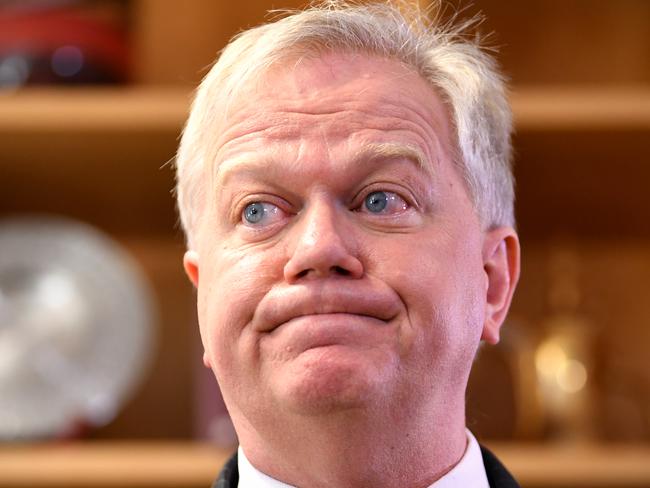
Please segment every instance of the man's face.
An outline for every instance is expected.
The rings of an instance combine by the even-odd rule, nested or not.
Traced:
[[[186,255],[186,269],[198,285],[198,310],[206,364],[212,367],[233,416],[254,423],[270,411],[314,415],[339,409],[462,404],[469,369],[484,328],[489,281],[485,266],[485,236],[464,184],[452,162],[452,132],[446,107],[423,78],[395,61],[336,53],[275,68],[258,84],[246,87],[230,107],[231,115],[224,128],[215,133],[219,150],[206,178],[208,199],[196,237],[197,252]]]

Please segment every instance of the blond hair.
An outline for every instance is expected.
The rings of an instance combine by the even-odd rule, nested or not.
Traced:
[[[395,60],[413,68],[427,81],[449,107],[451,120],[455,130],[456,156],[455,160],[484,228],[506,225],[514,226],[514,184],[511,166],[511,113],[506,94],[505,84],[494,59],[481,48],[479,38],[465,33],[474,22],[470,21],[456,25],[428,15],[416,6],[397,1],[363,4],[339,0],[329,0],[302,11],[292,12],[280,19],[242,32],[229,43],[198,88],[182,137],[176,159],[177,183],[176,191],[180,218],[188,240],[188,246],[193,248],[193,234],[205,201],[205,170],[216,157],[215,131],[228,112],[228,101],[233,100],[245,82],[260,76],[271,67],[292,57],[315,55],[330,51],[365,53]]]

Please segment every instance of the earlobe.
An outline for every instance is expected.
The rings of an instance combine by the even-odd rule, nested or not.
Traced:
[[[197,252],[192,250],[188,250],[184,255],[183,262],[184,269],[188,277],[195,287],[198,287],[199,281],[199,256]]]
[[[486,232],[483,250],[484,269],[487,279],[485,319],[481,339],[491,344],[499,343],[499,332],[508,311],[519,276],[520,266],[520,249],[518,237],[514,229],[507,227],[500,227]]]
[[[204,352],[203,357],[203,363],[206,368],[211,369],[212,369],[210,360],[208,355],[207,352]]]

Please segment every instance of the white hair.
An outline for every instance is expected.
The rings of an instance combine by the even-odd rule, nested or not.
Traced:
[[[467,186],[468,192],[484,228],[506,225],[514,226],[514,184],[511,167],[511,147],[512,117],[506,94],[505,83],[494,59],[482,49],[479,38],[465,33],[475,20],[456,25],[428,15],[412,4],[390,0],[382,3],[362,4],[340,0],[329,0],[302,11],[292,12],[280,19],[242,32],[229,43],[198,88],[182,137],[176,159],[177,181],[176,191],[180,218],[188,240],[188,246],[193,248],[193,235],[205,203],[206,183],[205,172],[216,159],[215,132],[228,114],[228,102],[236,97],[238,90],[248,81],[260,76],[271,67],[292,57],[313,56],[332,51],[370,54],[398,61],[416,70],[432,87],[448,106],[455,131],[455,162]]]

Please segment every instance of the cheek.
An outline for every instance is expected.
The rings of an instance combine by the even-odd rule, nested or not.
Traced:
[[[199,319],[202,339],[211,361],[213,368],[219,377],[241,364],[248,364],[255,360],[257,336],[251,330],[249,326],[257,305],[276,279],[279,265],[272,252],[245,252],[223,249],[210,253],[205,261],[205,270],[201,269],[201,277],[198,296]]]
[[[414,354],[423,362],[425,367],[440,367],[444,357],[455,366],[471,360],[480,338],[484,316],[482,262],[479,248],[475,242],[469,242],[438,234],[435,239],[415,239],[406,246],[401,246],[400,254],[389,259],[385,256],[376,256],[378,269],[382,269],[380,263],[391,263],[385,271],[387,281],[400,296],[406,307],[407,319],[401,332],[402,347],[406,354],[412,348],[419,350],[421,354]]]

